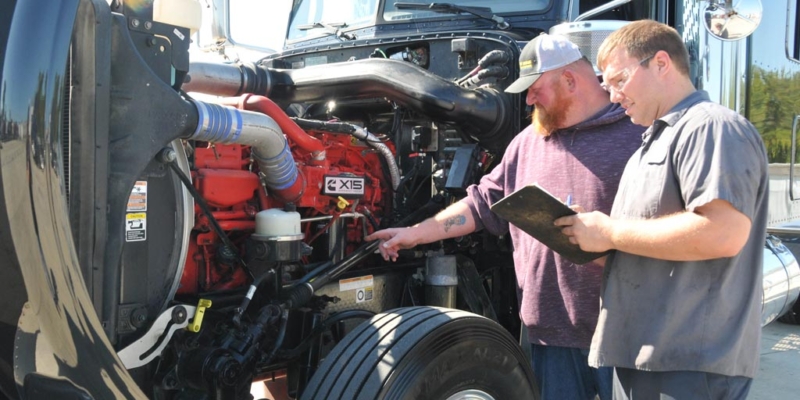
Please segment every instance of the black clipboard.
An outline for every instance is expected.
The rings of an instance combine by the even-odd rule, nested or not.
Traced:
[[[581,250],[578,245],[570,243],[568,237],[561,232],[561,228],[555,226],[554,221],[559,218],[577,213],[535,183],[521,188],[498,201],[490,207],[492,211],[510,223],[516,226],[568,260],[576,264],[585,264],[610,252],[589,252]]]

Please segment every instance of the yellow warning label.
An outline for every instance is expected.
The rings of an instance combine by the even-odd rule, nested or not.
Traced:
[[[146,213],[128,213],[126,216],[126,224],[125,228],[126,234],[126,242],[145,241],[146,239]]]

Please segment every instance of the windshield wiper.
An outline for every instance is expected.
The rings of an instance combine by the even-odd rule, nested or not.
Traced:
[[[353,34],[343,32],[341,28],[347,27],[347,23],[343,22],[330,23],[318,22],[313,22],[315,23],[302,25],[297,26],[297,29],[302,31],[314,29],[319,28],[325,28],[327,33],[332,34],[339,38],[350,40],[355,40],[356,36]]]
[[[460,6],[449,3],[433,3],[427,4],[404,2],[395,2],[394,5],[398,10],[406,9],[419,10],[427,10],[438,13],[452,13],[457,14],[466,13],[495,22],[498,28],[502,30],[510,29],[510,25],[505,21],[503,17],[494,14],[491,8],[487,7],[482,7]]]

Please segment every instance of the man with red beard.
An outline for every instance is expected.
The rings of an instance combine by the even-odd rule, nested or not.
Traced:
[[[602,260],[577,266],[492,212],[490,206],[505,196],[528,184],[537,183],[554,195],[590,210],[610,211],[624,165],[639,145],[644,128],[633,125],[620,106],[610,102],[608,93],[602,89],[592,66],[575,45],[562,36],[542,34],[531,41],[522,50],[519,61],[520,78],[507,88],[505,92],[518,93],[527,90],[526,103],[533,107],[532,123],[510,143],[500,163],[476,185],[468,187],[466,197],[431,218],[411,227],[381,230],[368,236],[366,240],[382,240],[380,250],[384,258],[396,260],[399,250],[447,238],[462,236],[484,228],[495,235],[510,233],[513,241],[521,320],[526,327],[532,350],[532,365],[544,400],[563,399],[611,399],[612,373],[610,369],[595,369],[588,366],[587,355],[599,313],[599,292],[603,267]]]

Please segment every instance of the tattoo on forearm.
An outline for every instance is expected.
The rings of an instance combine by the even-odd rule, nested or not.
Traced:
[[[464,225],[466,222],[466,217],[462,215],[459,215],[447,218],[444,222],[444,231],[447,232],[449,231],[451,227],[458,225]]]

